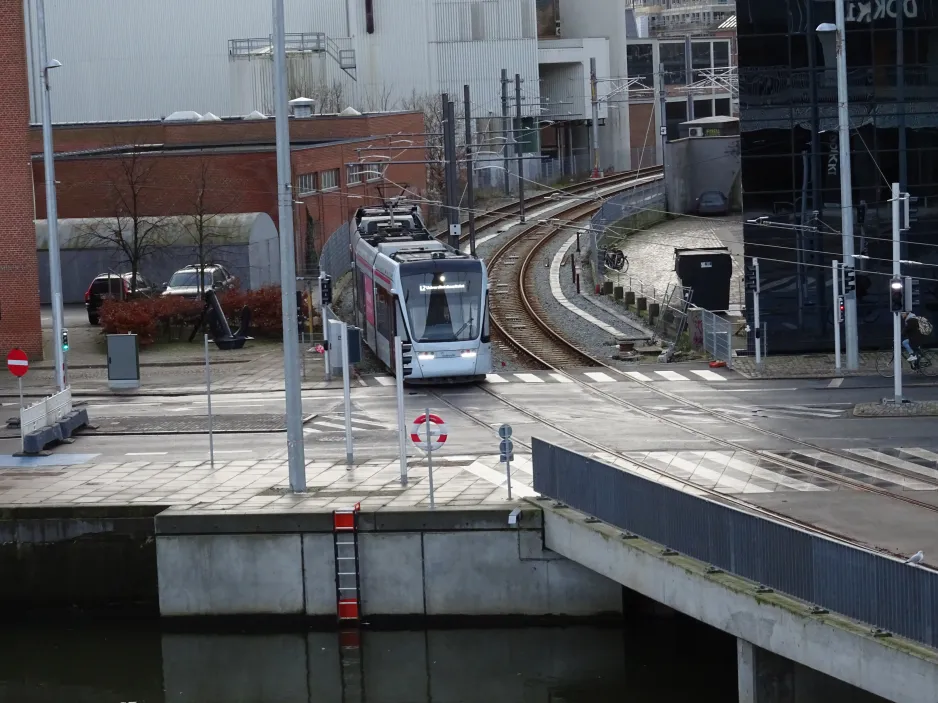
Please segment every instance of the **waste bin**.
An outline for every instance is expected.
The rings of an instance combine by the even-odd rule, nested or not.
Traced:
[[[139,342],[136,334],[107,334],[107,354],[108,384],[110,389],[133,389],[140,387]]]
[[[729,297],[732,274],[732,257],[726,247],[715,247],[711,248],[675,248],[675,271],[683,286],[692,288],[691,304],[712,311],[721,311],[729,309]]]

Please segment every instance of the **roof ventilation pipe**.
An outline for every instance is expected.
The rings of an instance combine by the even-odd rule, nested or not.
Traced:
[[[315,104],[315,100],[304,97],[299,97],[289,101],[294,117],[299,118],[305,118],[312,117],[313,115]]]

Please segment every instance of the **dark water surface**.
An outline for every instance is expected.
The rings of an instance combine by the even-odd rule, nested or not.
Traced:
[[[363,632],[361,648],[343,661],[337,632],[183,634],[163,631],[154,623],[91,625],[0,625],[0,703],[339,703],[365,701],[376,703],[673,703],[684,701],[736,701],[735,640],[681,617],[663,617],[622,628],[575,627]]]

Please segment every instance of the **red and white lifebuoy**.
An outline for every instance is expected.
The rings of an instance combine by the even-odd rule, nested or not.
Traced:
[[[431,413],[428,415],[425,413],[417,417],[412,426],[411,439],[416,447],[424,451],[435,451],[442,447],[446,441],[447,437],[447,429],[446,424],[440,416]],[[428,443],[427,436],[427,419],[429,416],[430,438]]]

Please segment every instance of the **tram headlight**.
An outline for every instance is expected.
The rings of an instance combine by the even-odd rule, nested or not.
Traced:
[[[435,354],[432,352],[418,352],[418,359],[422,361],[427,361],[435,359]]]
[[[477,352],[473,350],[466,350],[461,352],[461,357],[464,358],[474,358],[477,356]]]

